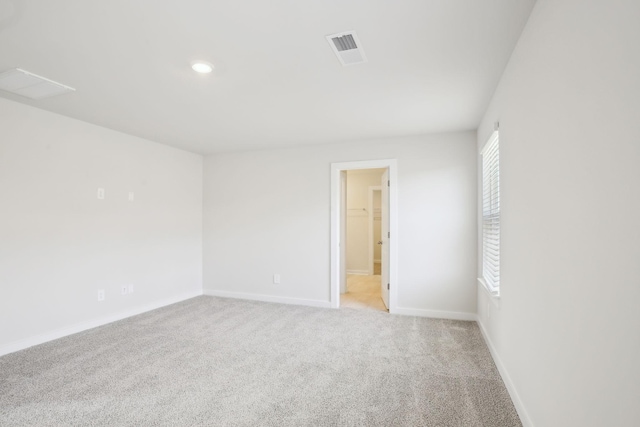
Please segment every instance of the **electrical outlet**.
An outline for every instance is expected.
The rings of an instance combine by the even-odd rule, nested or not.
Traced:
[[[101,200],[105,199],[105,189],[103,188],[98,188],[97,191],[97,199]]]
[[[105,291],[103,290],[98,290],[98,301],[104,301],[105,299]]]
[[[128,195],[128,200],[130,201],[134,201],[134,192],[129,192]]]
[[[281,279],[280,274],[274,274],[273,277],[273,283],[276,284],[280,284]]]
[[[134,286],[133,284],[129,284],[128,287],[128,293],[133,293],[134,291]]]
[[[122,295],[126,295],[128,292],[128,287],[127,285],[123,285],[121,288],[121,293]]]

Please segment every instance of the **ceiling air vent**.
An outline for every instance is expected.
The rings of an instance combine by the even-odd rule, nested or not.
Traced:
[[[349,31],[327,36],[326,38],[334,52],[343,66],[351,65],[366,62],[367,60],[359,40],[355,32],[356,31]]]
[[[18,68],[9,70],[0,74],[0,89],[6,91],[20,95],[32,99],[40,99],[62,94],[71,91],[75,91],[75,89],[34,74]]]

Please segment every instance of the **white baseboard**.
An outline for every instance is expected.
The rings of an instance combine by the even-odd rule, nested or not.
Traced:
[[[526,409],[506,369],[497,353],[489,336],[484,326],[480,320],[478,315],[477,323],[487,346],[496,365],[511,398],[522,423],[523,427],[534,427],[534,425],[530,418]]]
[[[296,305],[299,305],[324,308],[331,308],[331,304],[330,301],[313,300],[275,296],[258,294],[234,292],[217,290],[204,290],[204,295],[238,299],[257,301]]]
[[[140,314],[192,298],[202,295],[202,291],[195,291],[143,305],[132,309],[112,314],[101,318],[79,323],[52,331],[5,344],[0,346],[0,356],[15,352],[37,345],[90,329]]]
[[[395,308],[392,312],[392,314],[406,315],[413,316],[434,318],[455,320],[472,321],[476,321],[477,317],[475,313],[454,312],[446,311],[430,310],[407,308]]]
[[[347,270],[347,274],[356,275],[369,275],[369,270]]]

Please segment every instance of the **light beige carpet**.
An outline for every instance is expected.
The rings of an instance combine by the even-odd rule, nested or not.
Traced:
[[[208,297],[200,297],[12,354],[0,358],[0,426],[462,426],[511,427],[521,424],[475,323],[397,316],[371,311],[321,309]]]

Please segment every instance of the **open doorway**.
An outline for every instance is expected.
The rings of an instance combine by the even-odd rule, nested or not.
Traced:
[[[394,311],[397,299],[397,242],[393,237],[397,226],[396,163],[395,159],[332,164],[331,187],[331,305],[335,308],[342,306]]]
[[[341,290],[341,307],[380,311],[388,311],[384,299],[382,289],[382,247],[384,243],[382,236],[382,225],[383,215],[388,217],[388,209],[382,209],[382,180],[388,181],[383,177],[388,175],[387,168],[376,168],[374,169],[359,169],[346,171],[346,264],[347,273],[346,288]]]

